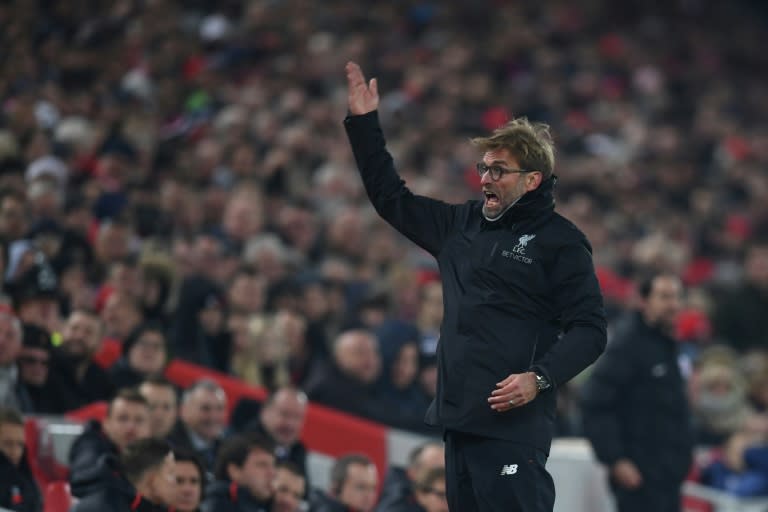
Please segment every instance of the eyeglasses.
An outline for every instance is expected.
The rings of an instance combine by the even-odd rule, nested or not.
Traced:
[[[477,162],[476,167],[478,175],[482,178],[488,171],[493,181],[497,181],[505,174],[510,174],[517,173],[521,174],[525,173],[536,172],[537,171],[518,169],[509,169],[496,165],[489,166],[481,162]]]

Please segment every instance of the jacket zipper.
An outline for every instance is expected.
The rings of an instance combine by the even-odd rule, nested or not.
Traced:
[[[533,366],[535,358],[536,351],[539,339],[539,334],[537,333],[534,344],[529,365],[527,366],[530,368]]]

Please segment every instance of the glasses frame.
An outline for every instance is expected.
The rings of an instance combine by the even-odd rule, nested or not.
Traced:
[[[514,169],[508,169],[498,165],[491,165],[489,166],[482,162],[477,162],[475,167],[479,177],[482,178],[487,171],[493,181],[499,181],[503,175],[510,174],[522,174],[536,172],[536,170]]]

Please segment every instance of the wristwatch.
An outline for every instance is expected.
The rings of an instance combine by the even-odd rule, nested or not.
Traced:
[[[536,380],[536,385],[539,392],[545,391],[551,387],[551,383],[542,375],[534,371],[534,373]]]

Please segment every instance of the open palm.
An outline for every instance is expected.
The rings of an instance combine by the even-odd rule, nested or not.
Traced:
[[[359,65],[353,62],[348,62],[345,67],[347,76],[348,86],[348,107],[351,114],[356,115],[360,115],[368,113],[378,109],[379,98],[376,79],[371,79],[369,83],[366,83],[363,73]]]

